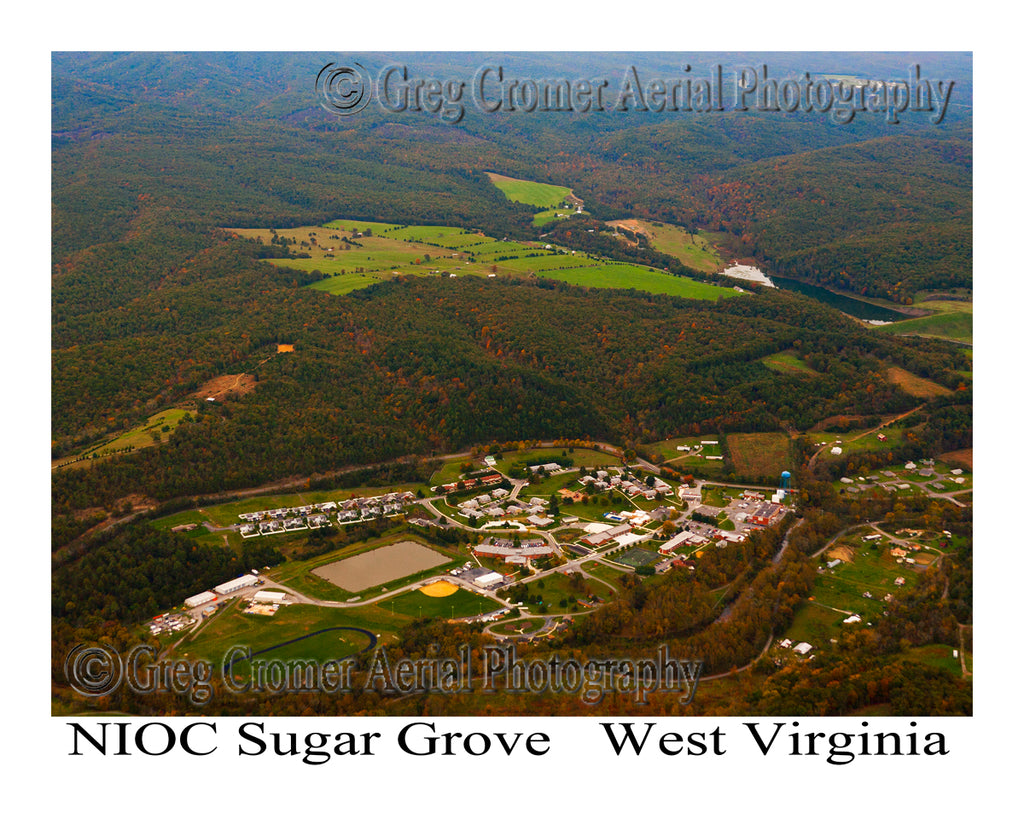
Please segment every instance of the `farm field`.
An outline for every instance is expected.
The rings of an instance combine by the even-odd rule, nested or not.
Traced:
[[[930,380],[919,377],[901,368],[893,366],[888,369],[886,373],[888,380],[913,397],[928,399],[952,394],[951,390]]]
[[[508,199],[517,202],[544,208],[551,208],[563,202],[572,192],[570,188],[546,183],[536,182],[509,177],[494,173],[487,173],[488,177],[505,195]]]
[[[609,263],[592,267],[553,271],[547,271],[546,277],[585,287],[635,289],[657,294],[664,294],[694,299],[713,300],[740,295],[728,287],[720,287],[691,279],[669,275],[652,269],[620,263]]]
[[[576,598],[586,599],[590,594],[595,594],[607,600],[611,594],[610,590],[600,584],[582,578],[575,580],[563,573],[555,573],[545,577],[541,580],[527,583],[525,593],[530,603],[530,609],[535,611],[545,606],[550,613],[571,611],[574,605],[581,609]],[[542,600],[539,605],[535,601],[538,596]]]
[[[712,273],[722,269],[725,263],[705,232],[701,231],[692,235],[680,226],[646,220],[631,219],[608,223],[612,225],[620,225],[635,232],[644,233],[649,239],[652,247],[656,250],[676,258],[692,269],[702,272]]]
[[[653,268],[607,261],[534,242],[498,241],[483,234],[444,226],[400,226],[377,222],[337,220],[322,226],[306,226],[288,229],[231,229],[234,234],[269,244],[274,237],[287,241],[292,252],[308,254],[308,258],[269,259],[270,263],[306,272],[320,272],[326,276],[308,287],[340,296],[399,275],[431,275],[434,270],[442,276],[521,276],[535,274],[585,287],[636,289],[653,293],[708,300],[737,295],[734,290],[682,277],[671,276]],[[358,244],[347,245],[342,238]]]
[[[924,293],[915,298],[914,307],[935,311],[932,315],[909,319],[886,325],[882,325],[877,328],[880,332],[902,335],[917,335],[942,338],[969,344],[973,342],[973,302],[969,300],[950,300],[929,298],[930,294]]]
[[[946,311],[934,315],[908,319],[877,327],[878,331],[898,335],[917,335],[926,337],[941,338],[966,343],[973,343],[973,318],[970,312]]]
[[[491,631],[497,634],[509,636],[522,635],[529,635],[535,633],[541,629],[545,622],[545,618],[521,618],[496,624],[491,626]]]
[[[790,456],[790,439],[783,433],[772,433],[731,433],[726,440],[735,470],[739,474],[754,478],[762,476],[778,476],[784,470],[792,468]]]

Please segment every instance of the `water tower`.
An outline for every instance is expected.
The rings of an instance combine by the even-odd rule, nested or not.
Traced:
[[[791,492],[790,483],[791,474],[788,470],[781,473],[780,485],[779,488],[782,492],[787,493]]]

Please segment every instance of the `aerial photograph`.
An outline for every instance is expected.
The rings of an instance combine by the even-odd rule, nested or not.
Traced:
[[[50,55],[50,715],[66,719],[92,715],[232,717],[848,717],[875,749],[876,719],[973,716],[973,53],[967,52],[357,51],[53,51]]]

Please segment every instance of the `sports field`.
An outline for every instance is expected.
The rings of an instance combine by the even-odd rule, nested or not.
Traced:
[[[379,607],[387,611],[419,618],[430,617],[458,618],[476,616],[502,608],[501,604],[493,600],[441,581],[453,588],[452,594],[444,596],[434,596],[430,594],[430,586],[426,586],[418,590],[414,590],[380,603]]]
[[[635,568],[651,564],[657,562],[660,557],[658,553],[639,548],[632,548],[621,554],[615,555],[612,558],[615,562]]]
[[[314,574],[346,590],[356,592],[411,575],[449,562],[449,558],[415,541],[401,541],[349,558],[331,563],[313,570]]]

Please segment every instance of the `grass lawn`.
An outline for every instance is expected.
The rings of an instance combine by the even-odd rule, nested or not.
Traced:
[[[571,195],[571,189],[567,187],[513,178],[494,173],[487,173],[488,177],[505,195],[509,200],[543,208],[552,208],[564,201],[566,196]]]
[[[562,613],[571,611],[578,598],[585,599],[591,594],[595,594],[607,600],[610,594],[607,588],[583,578],[582,591],[573,589],[570,578],[566,575],[559,573],[555,573],[526,584],[526,594],[531,600],[529,608],[533,611],[539,610],[541,606],[546,605],[549,613]],[[538,595],[541,599],[541,605],[532,602]],[[566,605],[561,605],[564,598]]]
[[[498,467],[503,470],[515,464],[525,465],[526,461],[541,458],[571,458],[574,469],[584,465],[589,468],[598,467],[619,466],[619,459],[613,455],[602,451],[575,447],[571,452],[569,447],[543,447],[503,453],[502,460],[498,460]]]
[[[472,460],[472,466],[468,471],[474,471],[485,468],[483,464],[468,457],[448,460],[436,471],[431,476],[429,482],[430,486],[439,486],[448,483],[456,482],[463,475],[463,464]]]
[[[586,572],[613,585],[617,591],[621,591],[622,587],[622,580],[625,575],[632,573],[627,569],[616,569],[596,561],[584,563],[583,567]],[[608,599],[608,595],[602,593],[600,584],[595,584],[595,593],[599,596]],[[605,593],[609,590],[604,589]]]
[[[727,506],[731,498],[728,494],[725,487],[704,484],[702,491],[702,503],[705,505],[722,508]],[[742,490],[735,490],[737,494]]]

